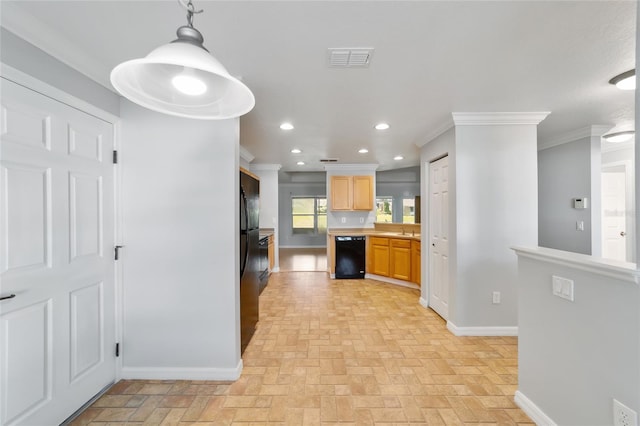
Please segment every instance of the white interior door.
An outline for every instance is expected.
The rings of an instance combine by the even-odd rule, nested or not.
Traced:
[[[63,421],[115,378],[115,339],[113,169],[111,154],[113,147],[113,125],[2,78],[0,82],[2,92],[0,118],[0,272],[2,296],[16,296],[0,301],[0,424],[53,425]]]
[[[602,256],[605,258],[627,261],[626,224],[626,172],[624,171],[602,172],[602,243]]]
[[[448,156],[429,164],[429,276],[429,306],[447,321],[449,308],[449,204],[448,177]]]

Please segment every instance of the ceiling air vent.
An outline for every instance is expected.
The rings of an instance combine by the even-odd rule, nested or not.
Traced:
[[[340,68],[368,67],[370,63],[374,48],[328,48],[328,63],[329,67]]]
[[[325,158],[318,160],[322,163],[334,163],[338,162],[338,158]]]

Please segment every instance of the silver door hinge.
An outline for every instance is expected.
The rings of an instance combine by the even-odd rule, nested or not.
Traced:
[[[115,350],[115,356],[118,357],[119,357],[120,353],[120,343],[116,343]]]
[[[119,260],[119,253],[120,249],[124,247],[123,245],[116,245],[114,249],[114,260]]]
[[[115,150],[113,152],[113,164],[118,164],[118,152],[119,151]]]

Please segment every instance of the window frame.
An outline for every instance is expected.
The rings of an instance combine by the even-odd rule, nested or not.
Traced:
[[[313,195],[309,196],[297,195],[291,195],[290,199],[291,207],[291,231],[292,235],[302,235],[317,236],[326,234],[327,227],[321,228],[318,227],[318,218],[321,216],[325,216],[325,223],[327,219],[327,199],[326,195]],[[293,202],[297,199],[313,199],[314,203],[313,209],[313,213],[295,214],[293,210]],[[313,217],[313,221],[314,225],[313,228],[296,228],[294,225],[294,221],[295,217]],[[324,200],[325,213],[320,213],[318,200]]]

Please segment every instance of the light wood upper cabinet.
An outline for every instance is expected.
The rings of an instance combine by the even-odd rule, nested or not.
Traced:
[[[352,176],[331,176],[331,210],[352,210],[353,188]]]
[[[373,176],[331,176],[331,210],[373,210]]]
[[[373,199],[373,176],[367,175],[369,176],[353,176],[353,210],[372,210],[374,202]]]

